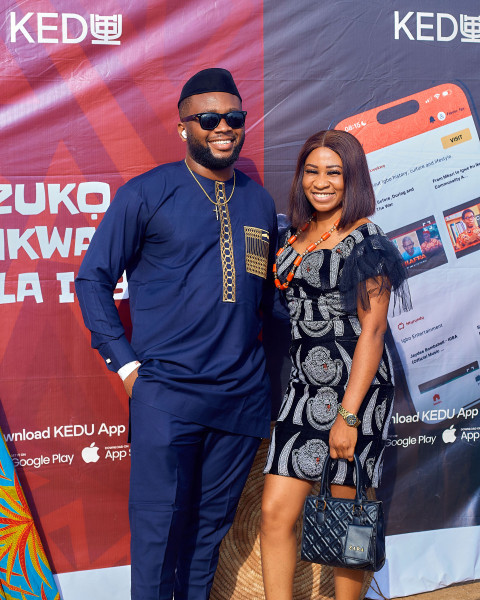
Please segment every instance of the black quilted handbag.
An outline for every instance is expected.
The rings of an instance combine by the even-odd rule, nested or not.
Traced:
[[[385,544],[384,521],[382,502],[367,500],[362,480],[362,469],[356,453],[354,457],[356,477],[356,499],[332,498],[329,479],[331,460],[328,455],[324,465],[319,496],[307,496],[304,508],[301,555],[303,560],[335,567],[343,567],[362,570],[379,571],[385,563]]]

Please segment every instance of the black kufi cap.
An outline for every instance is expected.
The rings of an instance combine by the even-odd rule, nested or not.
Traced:
[[[211,92],[225,92],[236,96],[242,100],[232,76],[228,70],[221,68],[209,68],[200,71],[191,77],[184,85],[179,99],[178,106],[186,98],[194,95]]]

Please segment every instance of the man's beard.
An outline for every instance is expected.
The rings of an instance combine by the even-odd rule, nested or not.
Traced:
[[[237,161],[245,139],[245,133],[239,139],[232,152],[228,157],[222,157],[218,158],[213,155],[208,145],[204,147],[194,136],[189,135],[187,140],[188,144],[189,154],[196,162],[204,167],[213,171],[220,170],[231,166]]]

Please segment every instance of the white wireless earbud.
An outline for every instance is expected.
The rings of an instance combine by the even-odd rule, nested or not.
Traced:
[[[187,137],[187,132],[184,130],[183,130],[181,136],[182,134],[182,136],[185,140]]]

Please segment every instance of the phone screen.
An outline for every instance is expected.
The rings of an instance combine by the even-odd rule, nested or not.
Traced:
[[[447,83],[423,91],[341,121],[336,127],[350,132],[360,140],[366,153],[377,204],[374,219],[398,248],[407,266],[413,310],[399,315],[389,314],[389,321],[398,354],[401,360],[412,401],[421,421],[432,423],[458,415],[461,409],[469,407],[480,400],[480,373],[478,361],[480,354],[480,305],[478,301],[480,252],[480,141],[467,96],[459,86]]]

